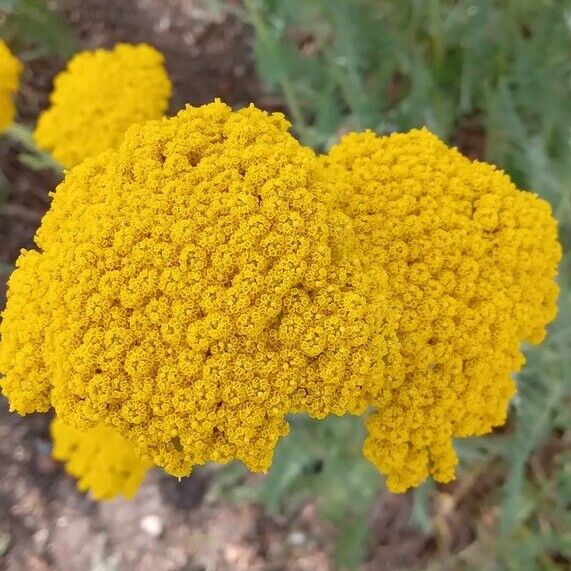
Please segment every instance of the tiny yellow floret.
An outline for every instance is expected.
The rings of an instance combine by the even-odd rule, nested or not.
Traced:
[[[66,424],[56,417],[51,423],[50,430],[53,442],[52,456],[57,460],[64,462],[66,471],[78,480],[77,486],[81,492],[88,492],[97,500],[111,500],[118,496],[122,496],[127,499],[133,498],[146,477],[148,471],[153,465],[149,462],[138,458],[135,454],[132,446],[116,432],[106,427],[100,427],[84,432],[80,432]]]
[[[18,90],[22,68],[20,61],[13,55],[4,41],[0,40],[0,133],[12,123],[15,113],[15,107],[13,97],[15,92]]]
[[[101,49],[79,53],[70,60],[66,69],[55,78],[53,91],[50,97],[50,107],[40,115],[34,136],[39,147],[50,152],[59,163],[69,169],[86,158],[107,150],[116,148],[125,132],[131,125],[162,117],[167,110],[172,88],[170,80],[164,66],[164,56],[151,46],[144,44],[137,45],[119,44],[109,51]]]
[[[452,437],[484,434],[505,422],[508,400],[516,393],[512,373],[519,371],[525,361],[520,349],[521,342],[540,343],[545,335],[545,326],[555,318],[558,288],[554,280],[561,255],[556,226],[549,204],[532,193],[519,191],[506,174],[489,164],[470,161],[424,129],[381,138],[370,132],[348,135],[322,159],[331,177],[340,185],[339,206],[352,220],[369,268],[379,266],[388,272],[389,304],[397,313],[396,327],[399,350],[405,366],[405,376],[385,379],[375,403],[377,411],[368,420],[369,436],[364,445],[364,454],[387,476],[389,489],[399,492],[421,483],[429,474],[442,483],[453,480],[457,458],[452,446]]]

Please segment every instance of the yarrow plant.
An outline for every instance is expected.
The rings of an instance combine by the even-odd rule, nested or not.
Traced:
[[[12,53],[4,41],[0,40],[0,133],[12,123],[15,113],[15,107],[13,99],[14,93],[18,90],[22,66],[18,59]]]
[[[530,193],[518,191],[504,174],[486,164],[470,162],[425,131],[379,139],[371,133],[350,135],[326,157],[318,157],[288,134],[289,124],[281,114],[268,114],[251,106],[236,112],[218,101],[200,108],[188,107],[175,117],[131,127],[119,147],[87,160],[67,173],[36,236],[37,250],[23,252],[9,283],[7,306],[0,327],[0,385],[14,410],[22,414],[54,408],[59,421],[77,431],[112,430],[132,446],[136,456],[177,476],[188,475],[195,465],[240,459],[253,471],[267,471],[278,439],[288,432],[287,414],[306,412],[319,420],[329,415],[364,414],[373,407],[364,454],[388,477],[388,487],[397,492],[419,484],[430,473],[441,482],[452,479],[456,462],[451,437],[485,433],[504,421],[506,404],[514,389],[509,376],[521,367],[520,341],[540,342],[545,324],[554,317],[557,289],[553,282],[560,254],[555,227],[548,205]],[[77,475],[90,471],[84,464]]]
[[[164,56],[148,44],[131,45],[127,44],[118,44],[111,50],[84,51],[74,56],[68,64],[67,68],[55,78],[53,91],[50,97],[50,107],[40,115],[34,136],[39,147],[50,152],[59,163],[68,168],[76,165],[86,158],[108,149],[117,147],[127,129],[133,124],[162,117],[167,109],[172,89],[169,77],[164,67]],[[140,91],[144,85],[144,96]]]

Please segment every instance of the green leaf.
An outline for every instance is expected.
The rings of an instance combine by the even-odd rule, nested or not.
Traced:
[[[4,134],[10,139],[23,147],[26,152],[20,154],[19,158],[23,164],[35,170],[48,169],[63,177],[63,167],[52,158],[50,154],[37,147],[31,130],[24,125],[15,123],[6,129]]]
[[[432,496],[435,489],[435,485],[433,480],[428,480],[413,491],[413,503],[412,516],[413,522],[417,525],[419,529],[425,533],[430,533],[432,526],[431,506]]]
[[[277,513],[281,505],[281,501],[303,472],[304,468],[311,458],[299,445],[299,443],[294,440],[285,439],[280,445],[275,454],[271,470],[267,478],[263,489],[259,495],[259,499],[270,513]]]
[[[60,16],[48,8],[47,3],[42,0],[0,0],[0,15],[4,16],[0,21],[0,36],[25,47],[33,47],[39,50],[40,55],[57,55],[68,58],[77,50],[75,39],[67,22]]]
[[[334,548],[333,557],[334,562],[339,568],[352,570],[357,568],[364,560],[366,553],[366,543],[369,536],[369,519],[364,519],[350,518],[343,521],[338,527],[338,538]]]

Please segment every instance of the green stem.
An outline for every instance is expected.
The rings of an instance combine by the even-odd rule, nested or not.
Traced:
[[[23,146],[27,152],[31,154],[40,161],[43,168],[49,168],[59,175],[63,176],[63,167],[48,153],[38,147],[29,128],[20,124],[15,123],[6,129],[4,133],[7,137]]]
[[[442,63],[444,55],[444,47],[442,39],[443,34],[442,31],[442,13],[440,0],[430,0],[429,8],[430,30],[433,46],[433,62],[437,67]]]
[[[367,92],[360,72],[356,64],[358,60],[356,53],[354,39],[346,22],[351,16],[351,10],[348,6],[344,10],[334,9],[326,2],[323,8],[328,18],[333,24],[336,31],[336,39],[341,53],[344,57],[341,61],[337,58],[328,57],[329,64],[335,77],[338,82],[345,101],[356,118],[358,129],[370,128],[375,119],[374,112],[371,108],[371,102],[367,96]]]
[[[303,140],[308,133],[308,126],[306,122],[300,105],[297,99],[293,85],[285,73],[279,73],[279,83],[282,90],[293,119],[296,129]],[[244,5],[249,15],[250,20],[256,33],[264,45],[271,49],[274,39],[264,20],[260,11],[256,0],[244,0]]]

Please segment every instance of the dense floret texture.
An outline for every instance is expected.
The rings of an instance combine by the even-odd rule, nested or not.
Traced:
[[[561,253],[549,205],[533,194],[519,191],[504,173],[487,164],[470,161],[424,130],[380,138],[371,133],[351,134],[319,160],[288,133],[289,123],[279,114],[268,115],[252,106],[235,113],[219,101],[199,108],[189,107],[174,117],[131,127],[118,148],[89,159],[67,173],[37,234],[37,250],[23,252],[10,279],[7,305],[0,328],[0,387],[14,410],[22,414],[55,408],[58,421],[82,433],[109,431],[127,443],[124,448],[180,477],[206,461],[242,460],[253,472],[268,469],[277,440],[288,431],[287,413],[305,412],[318,419],[331,414],[363,414],[372,406],[364,453],[388,478],[388,487],[397,492],[419,484],[430,474],[443,483],[453,478],[457,459],[451,444],[454,437],[484,434],[505,421],[507,403],[516,390],[511,376],[523,366],[521,342],[539,343],[555,314],[558,289],[554,280]],[[84,460],[81,473],[98,470]]]
[[[312,150],[302,147],[288,132],[289,125],[281,114],[269,115],[251,106],[235,113],[219,101],[199,108],[188,107],[176,117],[130,128],[119,149],[89,159],[67,173],[36,236],[38,250],[23,252],[9,282],[7,307],[1,327],[0,369],[5,375],[0,384],[13,410],[23,413],[54,407],[60,420],[79,429],[109,426],[135,445],[138,453],[175,475],[187,475],[194,464],[239,459],[255,472],[268,469],[277,440],[289,430],[283,416],[289,412],[306,412],[321,419],[328,414],[364,413],[384,373],[393,326],[386,322],[386,277],[381,268],[365,272],[348,217],[332,207],[333,190]]]
[[[110,500],[120,496],[130,499],[134,497],[152,465],[136,456],[132,445],[114,431],[103,426],[84,432],[80,432],[66,424],[56,417],[51,423],[50,430],[53,442],[52,454],[55,459],[64,462],[66,471],[78,480],[77,485],[81,491],[89,492],[95,500]]]
[[[171,91],[171,83],[164,67],[164,59],[161,53],[146,44],[135,45],[119,44],[112,51],[100,49],[78,53],[70,61],[66,69],[55,78],[53,91],[50,97],[50,107],[40,115],[34,135],[38,146],[49,151],[58,162],[68,168],[78,164],[86,158],[117,147],[123,135],[131,125],[162,117],[167,109]]]
[[[425,130],[379,138],[371,132],[347,135],[323,160],[331,177],[340,185],[339,206],[352,220],[369,267],[380,266],[388,272],[389,303],[398,313],[396,324],[398,341],[405,368],[405,377],[386,378],[375,404],[378,410],[368,420],[369,435],[364,447],[365,454],[388,478],[388,487],[397,492],[420,483],[430,474],[443,483],[453,479],[457,459],[451,444],[454,436],[481,435],[504,423],[508,401],[515,391],[512,375],[525,363],[520,346],[522,342],[539,343],[544,338],[546,325],[555,317],[558,288],[554,280],[561,254],[550,206],[534,194],[519,191],[505,174],[489,164],[470,161]]]
[[[18,59],[13,55],[8,47],[4,42],[0,40],[0,133],[13,122],[15,111],[15,107],[13,99],[14,93],[18,90],[22,66]]]

